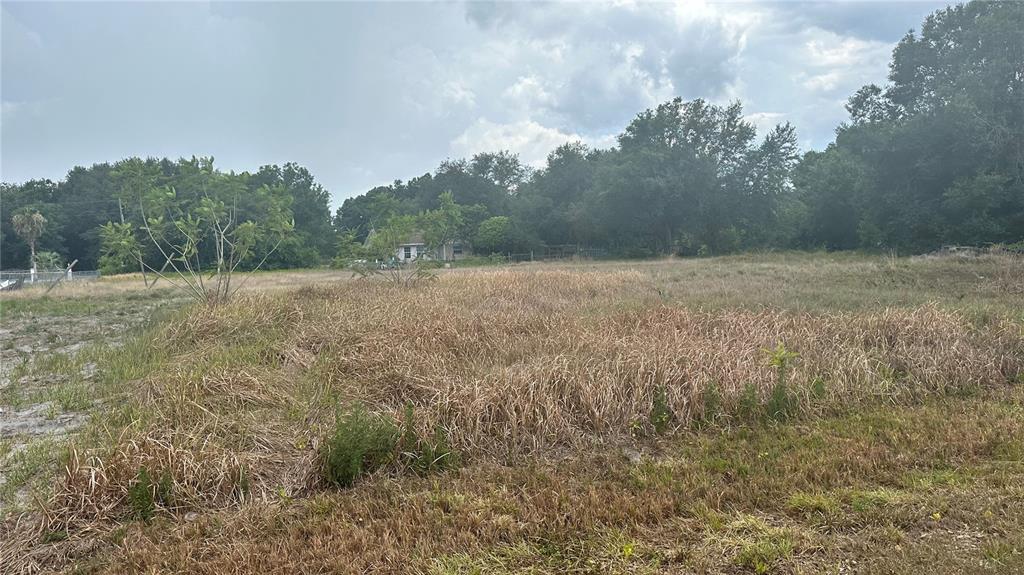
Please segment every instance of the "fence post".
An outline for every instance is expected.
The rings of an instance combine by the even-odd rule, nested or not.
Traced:
[[[36,267],[33,265],[30,270],[30,282],[28,283],[34,284],[36,280]]]

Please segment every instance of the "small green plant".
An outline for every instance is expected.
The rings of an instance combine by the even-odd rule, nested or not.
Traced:
[[[436,426],[433,436],[429,438],[420,438],[416,432],[413,407],[411,403],[406,403],[402,436],[399,443],[404,457],[406,458],[411,469],[420,474],[425,474],[453,467],[458,465],[458,455],[451,448],[447,433],[441,425]]]
[[[385,465],[394,459],[399,437],[399,429],[394,423],[387,419],[368,413],[363,407],[356,407],[345,411],[338,412],[334,429],[324,442],[324,450],[322,458],[322,477],[327,483],[341,487],[350,487],[361,476]]]
[[[797,403],[796,399],[789,390],[784,380],[779,380],[774,386],[766,404],[766,413],[769,418],[776,421],[785,421],[797,414]]]
[[[778,371],[778,381],[785,381],[786,371],[790,365],[800,355],[796,352],[787,350],[782,342],[779,342],[775,349],[763,349],[762,351],[767,354],[770,366],[775,367]]]
[[[777,378],[766,406],[767,416],[773,420],[784,421],[797,414],[797,399],[788,391],[786,376],[787,370],[790,365],[800,354],[787,350],[781,341],[774,349],[768,349],[762,350],[768,355],[768,364],[777,369]]]
[[[735,558],[735,563],[739,566],[759,574],[764,574],[775,571],[779,566],[793,556],[794,548],[794,543],[790,533],[783,529],[770,526],[758,518],[747,516],[739,519],[729,524],[727,528],[737,536],[739,548]]]
[[[400,446],[403,452],[409,452],[416,449],[419,439],[415,429],[414,408],[411,402],[406,402],[404,410],[403,427],[402,436],[400,442]]]
[[[743,545],[736,557],[736,563],[740,566],[751,570],[759,575],[763,575],[772,571],[774,565],[781,562],[791,556],[793,552],[793,543],[787,538],[764,538]]]
[[[161,473],[160,478],[156,485],[156,501],[159,502],[162,506],[167,507],[171,505],[173,501],[173,476],[166,470]]]
[[[891,505],[897,501],[899,496],[897,492],[889,489],[878,489],[874,490],[858,490],[852,491],[849,495],[850,504],[853,511],[860,513],[868,512],[873,510]]]
[[[1007,540],[993,540],[983,544],[983,555],[990,561],[1000,566],[1006,567],[1012,564],[1022,566],[1024,566],[1024,548],[1020,543]]]
[[[811,386],[811,390],[812,396],[816,399],[822,399],[826,395],[827,389],[826,381],[820,377],[816,377],[812,382]]]
[[[250,476],[249,472],[246,466],[239,467],[238,474],[237,489],[239,500],[244,500],[251,491]]]
[[[760,419],[761,407],[756,387],[751,383],[747,383],[744,387],[740,395],[737,408],[737,413],[739,420],[747,422],[753,422]]]
[[[695,429],[701,429],[713,426],[717,423],[722,415],[722,391],[715,382],[711,382],[700,395],[700,403],[701,405],[700,416],[695,418],[694,425]]]
[[[721,416],[722,410],[722,399],[719,387],[716,382],[711,382],[705,389],[702,394],[702,412],[701,416],[696,422],[698,428],[714,425]]]
[[[649,419],[656,433],[661,434],[667,431],[670,424],[673,418],[673,414],[668,404],[667,393],[664,386],[658,386],[655,390],[651,414]]]
[[[458,465],[458,455],[451,449],[447,434],[442,427],[438,424],[431,439],[421,441],[414,467],[419,473],[423,474],[454,467]]]
[[[128,488],[128,503],[133,515],[138,519],[147,522],[151,520],[155,512],[154,486],[150,474],[144,466],[140,468],[135,480]]]
[[[42,539],[42,543],[54,543],[63,541],[68,538],[68,532],[65,530],[57,530],[53,531],[47,531],[43,534]]]

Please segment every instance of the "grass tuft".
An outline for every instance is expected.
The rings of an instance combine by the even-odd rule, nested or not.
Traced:
[[[356,406],[345,410],[339,410],[333,431],[323,444],[322,477],[329,484],[340,487],[351,487],[361,477],[394,461],[399,437],[399,429],[391,420],[367,412],[363,406]]]

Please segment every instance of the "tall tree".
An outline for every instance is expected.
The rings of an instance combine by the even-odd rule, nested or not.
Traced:
[[[36,249],[37,241],[44,231],[47,221],[43,215],[37,211],[32,212],[24,212],[13,215],[11,220],[15,233],[28,244],[30,250],[30,254],[31,269],[35,270],[37,266],[37,256]]]
[[[439,198],[440,206],[435,210],[424,212],[419,219],[419,226],[423,231],[424,239],[429,247],[441,255],[442,259],[448,259],[451,255],[447,249],[449,243],[455,241],[463,225],[462,207],[455,203],[451,192],[443,192]]]
[[[292,199],[291,208],[294,220],[294,240],[302,248],[295,256],[303,261],[287,262],[294,265],[315,265],[332,257],[337,238],[336,233],[331,224],[330,203],[330,193],[320,185],[306,168],[294,163],[287,163],[282,166],[264,166],[248,179],[249,190],[257,190],[264,186],[269,187],[281,186]]]

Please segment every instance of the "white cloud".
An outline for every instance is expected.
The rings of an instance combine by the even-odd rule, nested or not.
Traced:
[[[758,112],[745,115],[745,119],[753,124],[757,130],[759,134],[764,134],[773,128],[777,125],[786,121],[787,114],[780,112]]]
[[[457,105],[469,107],[474,107],[476,103],[476,96],[474,92],[458,81],[450,81],[444,84],[442,91],[443,99],[447,102]]]
[[[594,147],[607,147],[613,142],[613,136],[603,136],[595,138],[586,138],[574,133],[566,133],[554,128],[547,127],[531,120],[524,120],[503,124],[497,123],[481,118],[474,123],[451,142],[450,151],[455,157],[467,157],[479,152],[508,150],[517,154],[522,162],[534,167],[542,167],[548,154],[555,148],[567,142],[582,141]]]
[[[556,98],[545,86],[545,81],[536,75],[520,76],[516,81],[503,92],[503,97],[511,106],[528,110],[538,107],[550,107],[556,102]]]
[[[830,92],[836,89],[844,77],[839,70],[831,70],[825,73],[808,76],[803,75],[802,86],[813,92]]]
[[[815,35],[805,43],[805,49],[812,64],[827,67],[848,67],[862,64],[881,55],[887,58],[892,46],[888,43],[860,39],[855,37],[843,36],[836,33],[812,28],[810,32]]]

